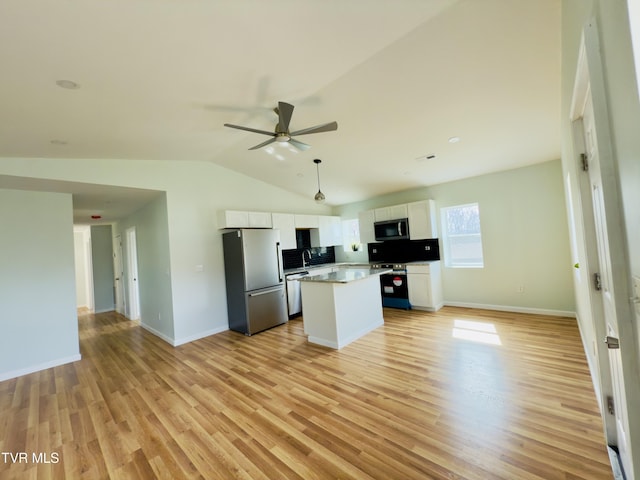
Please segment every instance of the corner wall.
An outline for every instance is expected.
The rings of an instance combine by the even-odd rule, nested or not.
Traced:
[[[0,303],[2,310],[0,317],[0,381],[80,359],[76,306],[73,223],[71,195],[65,194],[21,191],[0,189]]]

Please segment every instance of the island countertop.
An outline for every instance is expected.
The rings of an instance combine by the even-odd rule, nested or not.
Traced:
[[[343,267],[334,272],[317,275],[311,275],[302,277],[299,281],[306,282],[333,283],[347,283],[391,272],[391,269],[387,269],[358,268],[345,268]]]

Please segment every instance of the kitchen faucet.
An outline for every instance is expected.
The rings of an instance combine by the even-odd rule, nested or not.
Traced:
[[[307,253],[309,258],[308,259],[310,265],[312,255],[309,249],[305,249],[302,253],[302,267],[304,268],[307,266],[305,262],[305,253]]]

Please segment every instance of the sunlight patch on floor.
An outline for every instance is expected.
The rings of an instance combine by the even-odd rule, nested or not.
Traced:
[[[502,345],[499,335],[498,335],[494,324],[490,323],[466,320],[455,319],[452,334],[453,338],[495,345]]]

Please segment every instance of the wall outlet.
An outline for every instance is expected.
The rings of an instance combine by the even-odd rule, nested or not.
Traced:
[[[519,285],[518,287],[517,285],[516,292],[519,293],[524,293],[525,288],[524,287],[523,285]]]

